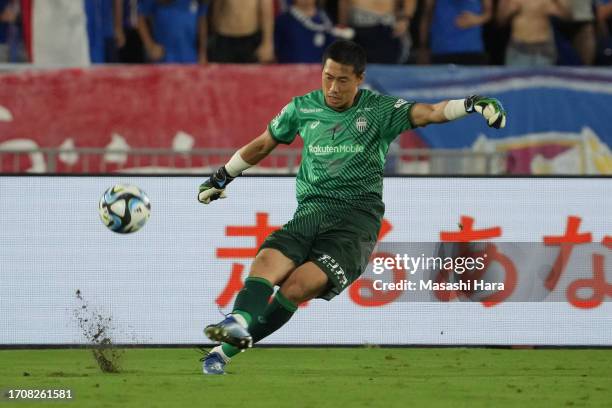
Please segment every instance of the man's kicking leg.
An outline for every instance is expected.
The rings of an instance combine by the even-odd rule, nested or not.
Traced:
[[[250,273],[236,299],[232,313],[219,323],[207,326],[204,331],[207,337],[214,341],[223,342],[222,346],[214,348],[204,361],[203,369],[205,373],[221,374],[223,370],[223,365],[229,358],[252,345],[252,338],[247,329],[253,321],[259,317],[267,306],[275,285],[284,280],[295,268],[294,262],[279,251],[271,248],[265,248],[259,252],[252,264]],[[211,369],[207,373],[207,362]]]
[[[264,309],[255,319],[251,313],[251,319],[248,329],[253,342],[257,342],[277,330],[289,321],[299,304],[317,297],[327,288],[328,279],[324,272],[311,261],[297,268],[286,278],[271,302],[264,305]],[[222,374],[224,366],[230,358],[239,353],[240,349],[229,344],[225,343],[214,348],[208,358],[211,368],[208,372],[206,359],[203,368],[206,374]]]
[[[311,262],[307,262],[294,270],[283,283],[271,302],[265,309],[260,319],[258,319],[249,326],[249,330],[255,343],[281,328],[284,324],[288,322],[300,304],[307,301],[315,298],[323,292],[327,287],[328,281],[328,277],[318,266]]]

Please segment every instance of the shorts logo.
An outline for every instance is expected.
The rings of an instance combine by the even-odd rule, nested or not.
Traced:
[[[344,271],[336,260],[327,254],[322,254],[317,260],[327,268],[331,272],[337,277],[339,284],[343,287],[347,286],[348,280]]]
[[[399,108],[404,105],[408,103],[407,101],[402,99],[398,99],[395,104],[394,107],[395,109]]]
[[[362,116],[357,119],[355,124],[358,131],[362,133],[366,131],[368,124],[367,119],[364,117]]]

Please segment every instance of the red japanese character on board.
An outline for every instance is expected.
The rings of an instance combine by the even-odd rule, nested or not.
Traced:
[[[440,232],[440,240],[444,243],[450,242],[456,245],[452,252],[454,257],[469,257],[475,259],[484,259],[484,268],[467,271],[458,274],[452,269],[441,269],[436,278],[437,283],[449,282],[455,278],[461,281],[470,283],[470,290],[436,291],[435,296],[442,301],[448,301],[463,296],[471,299],[475,294],[475,282],[482,280],[490,265],[497,263],[501,266],[504,272],[504,281],[498,290],[480,300],[485,307],[495,306],[508,298],[513,292],[516,286],[518,273],[514,264],[510,258],[498,250],[497,244],[487,243],[483,247],[470,244],[476,241],[481,241],[502,236],[502,230],[500,226],[476,230],[474,226],[474,218],[463,215],[460,219],[459,231]]]
[[[607,283],[605,273],[605,257],[599,253],[594,253],[590,255],[593,275],[587,278],[576,279],[569,284],[565,292],[568,302],[575,307],[582,309],[590,309],[600,306],[606,296],[612,297],[612,284]],[[574,248],[578,245],[593,243],[593,238],[590,232],[579,232],[582,219],[577,216],[568,216],[565,233],[560,236],[547,236],[543,238],[545,245],[558,245],[560,249],[552,268],[545,281],[544,286],[551,291],[555,289],[569,262]],[[603,248],[612,249],[612,236],[606,235],[601,242]],[[583,296],[588,292],[589,296]]]
[[[601,305],[606,296],[612,297],[612,285],[606,281],[605,268],[605,257],[599,253],[592,253],[591,260],[593,274],[591,278],[578,279],[570,283],[566,290],[566,296],[570,304],[578,308],[585,309],[595,308]],[[612,236],[606,236],[602,239],[601,243],[604,248],[612,249]],[[587,297],[581,295],[581,289],[585,289],[591,295]]]
[[[556,245],[560,246],[560,250],[550,272],[545,280],[544,286],[550,291],[554,290],[562,274],[565,269],[570,258],[573,250],[576,245],[590,243],[592,242],[592,233],[578,233],[581,221],[581,217],[569,216],[567,222],[566,229],[564,234],[560,236],[544,236],[543,239],[545,245],[549,246]]]
[[[252,226],[226,226],[226,236],[233,237],[255,237],[255,246],[247,248],[240,247],[236,248],[218,248],[216,252],[217,259],[253,259],[256,255],[259,248],[270,234],[281,227],[269,225],[269,213],[256,213],[256,224]],[[238,263],[233,263],[231,273],[228,281],[224,289],[215,300],[220,307],[226,307],[243,286],[242,274],[245,268],[244,264]]]

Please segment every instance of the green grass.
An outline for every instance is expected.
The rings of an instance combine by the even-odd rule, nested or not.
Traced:
[[[55,402],[50,406],[95,407],[196,407],[337,407],[342,408],[365,407],[566,407],[597,407],[612,406],[612,350],[516,350],[494,349],[418,349],[353,348],[349,349],[255,349],[236,357],[228,368],[228,376],[202,376],[197,352],[191,349],[127,349],[123,357],[123,372],[119,374],[102,374],[88,350],[16,350],[0,351],[0,389],[15,388],[71,388],[74,394],[73,402]],[[0,406],[37,407],[50,405],[40,402],[0,402]]]

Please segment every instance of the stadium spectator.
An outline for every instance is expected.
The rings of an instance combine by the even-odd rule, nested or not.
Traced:
[[[567,52],[560,52],[561,64],[566,65],[571,65],[576,63],[584,65],[590,65],[594,64],[596,43],[595,24],[595,20],[592,0],[569,0],[571,12],[571,18],[566,21],[559,23],[558,27],[561,34],[560,43],[558,46],[565,47],[567,41],[572,49]],[[577,60],[572,59],[572,54],[576,54]],[[562,51],[566,48],[561,48]]]
[[[59,66],[87,66],[91,63],[90,59],[87,29],[87,18],[85,12],[85,4],[83,0],[45,0],[34,2],[31,11],[31,27],[25,34],[31,33],[30,38],[32,60],[36,65]]]
[[[212,62],[229,63],[268,63],[274,61],[274,5],[272,0],[213,0],[212,9],[213,34],[209,43],[209,54]]]
[[[139,13],[138,30],[149,59],[154,62],[175,63],[206,63],[207,23],[206,17],[207,13],[207,4],[202,0],[140,0],[139,5]]]
[[[409,27],[416,8],[416,0],[339,0],[338,7],[338,19],[340,25],[347,25],[355,29],[355,41],[364,47],[367,53],[369,62],[374,63],[393,64],[406,62],[410,53],[411,41]]]
[[[335,24],[338,24],[339,19],[338,18],[338,4],[339,0],[321,0],[320,8],[321,7],[322,7],[330,18]]]
[[[598,28],[598,41],[596,61],[598,65],[612,65],[612,0],[599,0],[597,5],[596,12]]]
[[[450,64],[473,65],[487,64],[487,60],[482,35],[482,26],[492,18],[492,0],[424,0],[423,13],[421,17],[419,32],[419,63]]]
[[[568,5],[562,0],[501,0],[498,6],[497,15],[498,24],[504,25],[510,22],[511,30],[511,37],[506,52],[506,65],[519,66],[551,66],[556,64],[557,55],[552,24],[550,18],[552,16],[560,18],[570,18],[570,11]]]
[[[0,63],[6,63],[10,61],[10,55],[9,32],[11,25],[15,23],[18,15],[17,8],[17,0],[0,0]]]
[[[85,0],[85,10],[87,18],[87,28],[89,43],[90,58],[92,63],[101,63],[118,62],[117,49],[114,37],[114,26],[113,15],[114,3],[108,0]]]
[[[325,48],[335,39],[332,34],[333,24],[325,12],[317,6],[317,0],[294,0],[292,6],[276,18],[274,33],[274,46],[278,63],[311,63],[320,62]]]
[[[138,32],[138,0],[114,0],[114,33],[115,43],[118,50],[118,61],[124,63],[143,63],[145,60],[144,48]]]

